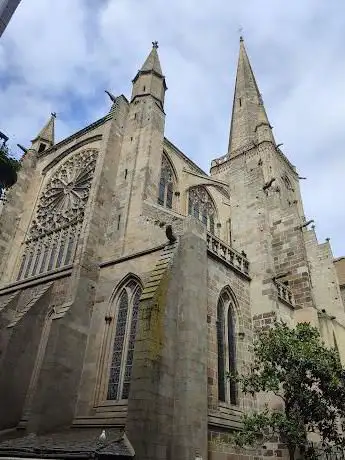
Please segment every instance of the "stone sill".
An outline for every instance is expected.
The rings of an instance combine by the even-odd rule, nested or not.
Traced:
[[[0,295],[8,294],[17,290],[33,286],[50,281],[71,275],[73,265],[71,264],[64,267],[42,274],[23,280],[19,280],[13,283],[10,283],[6,286],[0,288]]]
[[[167,246],[169,245],[169,241],[158,246],[144,250],[140,251],[120,257],[119,257],[102,262],[99,265],[100,268],[106,267],[111,265],[115,265],[131,259],[143,256],[163,249]]]
[[[238,430],[242,428],[242,424],[241,419],[243,411],[237,406],[233,406],[225,403],[219,403],[218,410],[208,410],[208,425],[210,426],[219,428],[227,430],[232,429],[236,429]]]

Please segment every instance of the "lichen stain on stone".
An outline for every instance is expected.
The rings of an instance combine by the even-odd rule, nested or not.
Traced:
[[[168,268],[162,278],[153,298],[147,319],[148,323],[148,331],[150,335],[149,341],[148,354],[149,359],[156,361],[160,359],[164,343],[164,317],[166,309],[167,297],[167,293],[170,275],[170,271]]]

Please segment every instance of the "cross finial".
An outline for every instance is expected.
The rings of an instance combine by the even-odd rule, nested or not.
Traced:
[[[52,112],[51,115],[53,118],[56,118],[57,114],[56,116],[56,112]]]
[[[158,46],[158,41],[154,41],[152,42],[153,48],[158,49],[159,45]]]

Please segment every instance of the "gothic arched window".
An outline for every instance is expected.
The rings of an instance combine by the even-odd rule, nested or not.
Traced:
[[[229,293],[226,290],[220,295],[217,306],[217,337],[218,359],[218,397],[219,401],[226,402],[235,405],[237,404],[237,389],[236,382],[233,376],[231,376],[236,370],[236,347],[234,311],[235,313],[234,303]],[[229,373],[231,377],[227,377]]]
[[[115,297],[116,307],[115,333],[113,343],[109,377],[106,400],[111,400],[128,399],[130,384],[133,357],[139,310],[139,303],[142,289],[139,283],[134,280],[130,280],[121,288],[119,294]]]
[[[192,215],[201,221],[207,228],[211,233],[214,233],[215,225],[216,210],[212,200],[210,196],[205,187],[201,186],[197,186],[189,189],[188,206],[188,214]]]
[[[17,279],[23,279],[50,271],[57,268],[68,265],[73,262],[90,190],[97,159],[97,150],[88,149],[73,155],[58,168],[51,177],[44,188],[38,204],[35,216],[30,228],[28,238],[25,242],[25,247]]]
[[[158,204],[166,207],[172,209],[173,204],[174,176],[173,169],[167,157],[163,154],[162,158],[161,169],[161,173],[159,186],[158,197]]]

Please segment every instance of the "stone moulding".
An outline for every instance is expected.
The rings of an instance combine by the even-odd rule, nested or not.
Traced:
[[[249,262],[246,257],[241,254],[216,237],[212,234],[208,232],[207,235],[207,250],[210,255],[214,256],[221,261],[239,273],[243,276],[250,280],[249,269]]]

